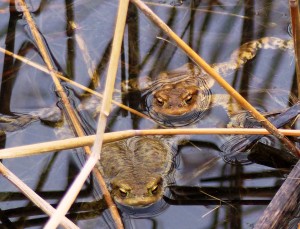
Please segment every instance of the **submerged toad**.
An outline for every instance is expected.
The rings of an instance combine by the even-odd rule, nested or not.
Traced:
[[[220,94],[212,95],[210,89],[214,84],[214,79],[200,68],[193,64],[189,63],[177,69],[159,74],[153,82],[148,76],[143,82],[138,83],[133,80],[128,82],[129,86],[128,91],[141,90],[145,95],[145,103],[144,107],[150,116],[159,123],[168,126],[181,126],[193,123],[201,118],[205,111],[214,106],[222,105],[227,111],[229,115],[233,112],[241,108],[237,105],[233,105],[232,109],[227,107],[230,99],[230,95]],[[284,40],[274,37],[265,37],[260,39],[248,42],[244,44],[238,49],[234,51],[227,62],[213,64],[212,68],[221,75],[225,76],[243,66],[246,62],[254,57],[259,49],[270,49],[293,50],[293,44],[292,40]]]
[[[127,206],[148,206],[160,200],[163,196],[165,187],[168,182],[169,177],[172,173],[173,163],[173,153],[170,145],[164,139],[157,137],[135,137],[127,139],[105,144],[103,146],[101,154],[101,158],[98,167],[111,190],[111,195],[116,202]]]

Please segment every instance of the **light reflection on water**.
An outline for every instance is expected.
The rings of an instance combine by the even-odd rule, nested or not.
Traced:
[[[216,4],[209,1],[184,1],[180,7],[171,7],[169,2],[153,1],[152,9],[209,63],[223,62],[230,56],[231,52],[245,42],[265,36],[275,36],[285,39],[290,39],[287,29],[289,22],[289,13],[286,3],[279,1],[256,1],[250,4],[234,1],[220,1]],[[102,91],[105,80],[106,70],[118,1],[78,1],[69,1],[67,7],[59,1],[34,3],[34,18],[47,43],[57,68],[75,81],[92,88],[96,87],[88,76],[88,67],[95,67],[91,71],[100,76],[100,86],[97,90]],[[281,182],[285,171],[278,170],[255,164],[244,166],[227,165],[220,157],[216,147],[206,142],[220,144],[220,139],[215,136],[191,136],[191,144],[181,146],[176,178],[178,185],[209,187],[214,189],[210,195],[216,195],[221,188],[229,188],[243,187],[250,188],[271,187],[272,191],[262,194],[255,191],[244,198],[270,199],[274,193],[273,187],[277,188]],[[176,68],[188,62],[188,58],[158,29],[132,7],[129,14],[117,79],[116,88],[120,90],[120,81],[127,79],[148,75],[154,79],[159,72]],[[183,199],[181,204],[171,205],[159,215],[146,217],[142,219],[132,219],[122,212],[127,228],[194,228],[199,225],[203,228],[222,228],[226,227],[245,228],[251,227],[262,213],[265,207],[258,205],[241,206],[237,204],[233,206],[224,204],[204,217],[209,212],[217,205],[204,205],[188,206]],[[0,70],[2,70],[1,105],[0,109],[2,114],[31,112],[40,108],[56,106],[57,98],[53,90],[53,83],[48,75],[0,53]],[[28,185],[43,195],[52,203],[57,203],[80,169],[81,165],[72,151],[68,151],[18,159],[4,160],[4,164]],[[290,91],[295,88],[293,59],[290,54],[275,50],[261,51],[256,58],[248,63],[244,68],[226,78],[237,90],[249,90],[267,88]],[[44,64],[33,43],[21,14],[14,11],[9,16],[8,3],[0,3],[0,45],[37,63]],[[37,121],[23,130],[13,133],[8,133],[4,146],[11,147],[45,141],[55,140],[57,136],[54,128],[43,122]],[[158,125],[120,110],[114,110],[107,131],[114,131],[135,128],[157,128]],[[19,192],[3,178],[1,178],[1,197],[0,207],[3,211],[32,205],[22,195],[15,197]],[[200,127],[222,127],[227,125],[228,118],[225,111],[220,107],[212,110],[196,124]],[[112,227],[107,209],[104,214],[98,212],[84,220],[80,220],[80,215],[75,215],[81,228]],[[17,215],[8,217],[13,222],[17,221],[21,225],[28,223],[28,228],[40,228],[44,221],[33,221],[41,215],[22,217]],[[95,190],[91,190],[88,181],[76,202],[94,201]],[[85,41],[87,52],[94,64],[85,63],[86,57],[81,50],[75,36],[80,36]],[[142,95],[136,94],[130,98],[122,98],[122,102],[136,109],[140,109],[138,98]],[[266,110],[279,109],[269,102],[270,98],[267,96],[261,101]],[[66,17],[77,24],[77,30],[72,30],[66,21]],[[218,85],[214,85],[211,93],[225,93]],[[186,190],[186,198],[204,198]],[[82,99],[82,89],[74,89],[76,96]],[[116,100],[121,100],[120,94],[116,93]],[[222,198],[232,198],[230,194]],[[209,178],[222,178],[210,181]],[[195,10],[190,12],[189,5]],[[172,1],[173,6],[178,1]],[[52,196],[48,192],[55,192]]]

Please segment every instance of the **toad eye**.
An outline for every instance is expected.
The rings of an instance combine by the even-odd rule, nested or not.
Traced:
[[[185,102],[188,104],[190,104],[192,100],[193,96],[193,95],[190,94],[186,97]]]
[[[121,197],[124,198],[128,196],[129,192],[122,188],[119,188],[119,192]]]
[[[157,185],[153,186],[153,187],[149,189],[149,194],[155,195],[155,193],[156,195],[158,191],[158,187],[160,186]]]
[[[162,98],[158,97],[156,97],[156,101],[159,106],[163,106],[164,104],[164,102]]]

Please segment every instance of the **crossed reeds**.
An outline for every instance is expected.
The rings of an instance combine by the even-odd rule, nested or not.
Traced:
[[[45,143],[0,150],[0,158],[9,158],[19,156],[26,156],[49,151],[66,149],[79,147],[83,147],[88,156],[87,160],[81,171],[56,209],[52,207],[12,173],[0,162],[0,172],[15,185],[31,200],[47,214],[51,217],[44,228],[55,228],[60,224],[66,228],[79,228],[64,216],[65,215],[75,199],[87,177],[93,169],[99,183],[104,197],[108,205],[117,228],[124,228],[116,207],[111,198],[101,174],[93,167],[100,158],[102,143],[106,141],[112,141],[137,135],[158,134],[268,134],[270,133],[279,138],[289,151],[293,152],[296,156],[300,157],[300,151],[284,136],[287,135],[299,136],[300,131],[290,130],[278,130],[236,91],[216,72],[184,42],[140,0],[131,0],[137,7],[169,36],[173,39],[180,48],[182,48],[191,59],[208,73],[234,98],[260,122],[265,129],[206,129],[154,130],[131,130],[120,132],[104,134],[107,118],[110,112],[111,102],[144,118],[149,118],[140,113],[112,100],[112,96],[123,36],[129,0],[120,0],[112,48],[106,82],[104,96],[100,94],[64,77],[62,74],[57,72],[52,63],[47,49],[24,0],[17,1],[21,7],[41,55],[46,63],[47,68],[32,62],[26,59],[1,48],[0,51],[12,56],[45,72],[50,74],[56,87],[57,92],[61,99],[67,115],[72,122],[77,136],[77,138]],[[98,96],[103,99],[101,111],[98,123],[97,132],[95,136],[85,136],[72,107],[70,104],[59,79],[64,80],[72,84]]]

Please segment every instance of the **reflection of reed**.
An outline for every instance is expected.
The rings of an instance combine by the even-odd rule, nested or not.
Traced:
[[[13,229],[16,228],[21,228],[35,226],[42,226],[48,221],[48,216],[44,216],[43,212],[39,208],[35,206],[29,207],[23,207],[8,209],[0,211],[1,218],[2,224],[0,224],[0,227],[5,227]],[[73,204],[69,211],[66,215],[69,219],[75,221],[82,220],[86,220],[95,218],[102,214],[103,211],[107,209],[107,205],[106,205],[104,200],[100,200],[92,202],[77,202]],[[13,222],[8,219],[11,218],[17,218],[21,217],[27,219],[20,221],[20,220]],[[54,208],[57,208],[57,204],[50,205]]]
[[[220,201],[224,205],[230,207],[227,209],[234,207],[235,209],[238,204],[243,205],[264,205],[269,203],[270,199],[261,199],[263,197],[272,197],[278,187],[257,188],[245,187],[242,188],[238,187],[196,187],[174,186],[168,186],[172,193],[172,198],[164,197],[164,200],[171,205],[220,205]],[[78,202],[73,204],[66,216],[72,220],[85,220],[97,217],[107,208],[103,200],[92,202]],[[26,217],[35,216],[35,219],[27,219],[23,222],[10,222],[10,224],[2,222],[2,225],[12,225],[16,226],[43,225],[46,219],[42,216],[42,212],[38,208],[33,206],[34,207],[22,207],[9,209],[2,211],[2,217],[6,217],[7,219],[15,217]],[[62,192],[42,192],[40,193],[45,199],[59,198],[62,194]],[[89,189],[81,191],[80,196],[82,197],[86,196],[92,190],[92,186],[87,188]],[[17,193],[11,193],[13,200],[25,199]],[[256,174],[241,174],[244,179],[254,178]],[[218,177],[219,182],[223,183],[225,177]],[[246,196],[256,196],[258,199],[244,198]],[[273,177],[277,177],[273,170]],[[263,173],[258,174],[264,177]],[[269,172],[267,176],[272,176]],[[52,205],[53,207],[57,207],[57,205]],[[236,179],[235,175],[234,179]],[[234,198],[239,197],[241,198]]]
[[[220,205],[220,202],[224,202],[225,204],[232,205],[266,205],[270,203],[271,199],[258,199],[236,200],[222,199],[221,201],[218,199],[210,199],[210,200],[197,198],[193,199],[174,199],[166,197],[164,197],[164,199],[168,204],[173,205]]]
[[[0,164],[0,171],[4,177],[5,177],[20,190],[36,205],[40,207],[43,211],[49,215],[51,215],[54,213],[55,209],[47,203],[44,199],[39,196],[31,189],[16,176],[1,163]],[[75,225],[69,220],[67,218],[63,217],[62,222],[63,227],[77,228],[79,228]]]
[[[244,206],[248,205],[252,207],[269,204],[270,201],[278,189],[277,185],[269,187],[252,187],[246,184],[247,180],[251,175],[244,172],[243,166],[239,165],[233,167],[229,167],[229,173],[230,179],[227,179],[225,172],[226,164],[222,171],[222,176],[214,178],[214,183],[210,186],[193,187],[189,186],[169,186],[169,189],[172,194],[170,198],[164,196],[164,200],[169,204],[174,205],[218,205],[204,215],[202,217],[212,214],[216,221],[212,223],[211,227],[212,229],[214,224],[219,224],[221,219],[219,219],[221,212],[221,206],[226,212],[227,218],[226,222],[229,228],[243,228],[242,220],[248,213]],[[276,173],[271,175],[269,172],[268,176],[273,175],[276,177]],[[259,174],[263,176],[263,171]],[[252,179],[255,179],[255,175]]]
[[[288,168],[287,170],[273,171],[274,170],[268,171],[264,171],[263,173],[259,172],[247,173],[243,173],[241,176],[242,179],[255,179],[272,178],[270,177],[278,178],[282,178],[284,174],[289,172]],[[201,182],[205,183],[214,182],[220,182],[226,180],[228,181],[231,180],[235,179],[235,175],[228,175],[226,176],[222,176],[205,178],[201,178]]]
[[[127,23],[128,51],[128,78],[126,78],[125,57],[125,52],[122,52],[121,61],[124,63],[121,68],[121,76],[122,82],[129,80],[136,79],[138,75],[139,70],[140,52],[139,42],[137,42],[139,39],[139,22],[140,22],[138,13],[136,7],[130,4],[129,7],[127,19]],[[126,105],[127,104],[131,107],[135,109],[139,106],[139,101],[141,101],[141,92],[137,92],[132,95],[128,93],[128,96],[122,98],[122,103]],[[137,123],[137,116],[132,116],[132,126],[134,129],[138,128]],[[123,115],[127,115],[124,113],[123,111]]]
[[[233,167],[229,167],[229,176],[232,175],[232,179],[226,179],[225,174],[226,164],[222,170],[221,177],[217,179],[219,183],[215,183],[211,186],[192,187],[180,186],[168,186],[172,194],[172,198],[165,198],[165,201],[170,204],[179,205],[192,205],[196,204],[205,205],[218,205],[204,215],[202,217],[212,214],[215,219],[210,228],[214,228],[213,225],[219,225],[221,219],[219,219],[221,213],[220,210],[222,206],[226,210],[227,220],[223,223],[228,224],[228,228],[242,228],[242,220],[248,213],[244,206],[250,205],[252,208],[261,205],[265,205],[271,202],[269,198],[273,197],[278,187],[266,187],[262,186],[261,188],[256,187],[254,188],[246,184],[248,174],[244,172],[244,167],[240,165]]]
[[[258,197],[256,198],[265,197],[273,197],[276,192],[280,186],[270,187],[214,187],[194,187],[186,186],[188,187],[182,186],[171,186],[170,189],[175,199],[184,199],[188,200],[197,199],[201,200],[202,199],[210,199],[212,198],[205,193],[208,193],[217,198],[223,198],[232,199],[248,197]]]
[[[18,192],[0,192],[0,195],[1,201],[8,200],[14,201],[19,200],[25,200],[24,196],[22,193]],[[45,199],[58,199],[66,192],[62,190],[63,191],[37,191],[37,193]],[[79,197],[86,197],[91,195],[91,192],[94,190],[90,190],[93,188],[91,184],[89,187],[80,191]]]
[[[13,58],[10,57],[5,55],[6,63],[3,67],[3,73],[1,79],[1,90],[0,88],[1,96],[1,101],[0,99],[1,104],[0,108],[1,112],[6,113],[10,113],[10,108],[11,92],[12,94],[11,89],[14,83],[14,80],[5,82],[7,79],[7,75],[4,79],[6,72],[10,72],[14,70],[10,69],[9,68],[14,65],[13,64]],[[14,51],[15,45],[15,41],[14,43],[16,31],[16,24],[18,16],[18,12],[13,11],[15,12],[10,12],[10,19],[9,21],[7,34],[11,34],[6,36],[5,45],[6,43],[6,49],[13,51]],[[13,8],[13,5],[10,1],[10,8]]]
[[[249,128],[251,129],[243,128],[204,128],[200,129],[160,129],[138,130],[130,130],[107,133],[104,134],[104,141],[109,142],[131,137],[135,136],[158,135],[207,135],[218,134],[216,135],[225,134],[233,134],[242,135],[246,134],[257,135],[266,135],[270,134],[267,130],[261,129]],[[20,157],[38,154],[47,152],[80,147],[85,146],[92,145],[95,138],[95,134],[90,136],[72,138],[50,142],[43,143],[39,143],[32,145],[9,148],[0,150],[0,158],[11,158]],[[287,136],[299,136],[300,130],[278,129],[281,133]]]

